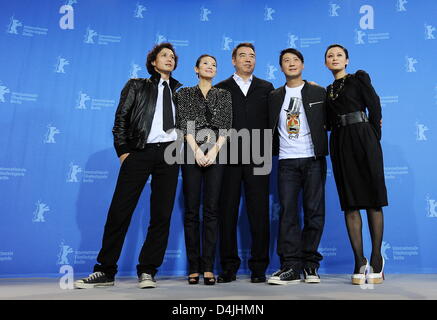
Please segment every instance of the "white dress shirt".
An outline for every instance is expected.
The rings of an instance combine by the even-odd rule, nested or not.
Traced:
[[[165,81],[161,78],[158,87],[158,93],[156,102],[156,106],[154,116],[149,134],[147,139],[147,143],[151,143],[168,142],[173,141],[177,139],[177,134],[174,128],[168,135],[163,129],[163,93],[164,87],[163,82]],[[175,107],[172,99],[173,120],[175,124]],[[169,81],[170,80],[166,80],[166,81],[170,88]],[[172,94],[170,89],[170,94]]]
[[[244,95],[246,96],[250,86],[253,79],[253,75],[251,75],[249,79],[246,81],[235,73],[234,73],[233,77],[235,81],[240,88]]]

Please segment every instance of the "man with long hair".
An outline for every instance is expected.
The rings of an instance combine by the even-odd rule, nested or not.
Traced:
[[[179,164],[167,164],[164,159],[164,149],[178,138],[175,129],[175,105],[173,101],[173,93],[182,85],[170,76],[177,66],[178,58],[173,47],[169,42],[157,45],[148,53],[146,67],[152,78],[146,79],[130,79],[122,90],[119,104],[116,112],[113,130],[115,150],[120,160],[121,165],[116,187],[106,221],[101,249],[93,273],[86,278],[74,282],[76,288],[92,288],[102,286],[113,286],[115,274],[117,273],[117,263],[132,216],[147,179],[152,175],[150,205],[150,223],[146,239],[141,250],[137,271],[140,288],[156,288],[155,276],[158,267],[162,264],[168,241],[170,222],[176,191],[179,168]]]

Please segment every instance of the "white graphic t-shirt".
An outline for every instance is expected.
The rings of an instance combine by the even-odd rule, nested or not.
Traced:
[[[291,88],[285,85],[286,93],[280,113],[278,126],[279,136],[279,159],[301,158],[314,157],[314,148],[302,100],[301,90],[305,84],[300,85],[302,86]]]

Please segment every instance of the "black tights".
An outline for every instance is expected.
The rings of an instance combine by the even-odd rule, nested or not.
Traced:
[[[370,262],[371,272],[377,273],[381,272],[382,266],[382,259],[381,250],[384,225],[382,208],[371,208],[366,209],[367,213],[368,223],[371,236],[372,246],[372,250]],[[345,210],[345,219],[349,237],[353,251],[355,260],[355,266],[354,273],[359,273],[362,266],[366,264],[363,250],[362,229],[362,224],[361,215],[359,210]]]

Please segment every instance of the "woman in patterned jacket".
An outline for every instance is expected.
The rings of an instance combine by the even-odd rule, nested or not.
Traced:
[[[183,88],[176,94],[177,106],[177,128],[183,131],[185,137],[184,156],[185,161],[182,166],[183,188],[185,203],[184,228],[186,248],[189,264],[188,284],[195,284],[199,283],[199,274],[203,273],[204,285],[214,285],[216,281],[213,270],[218,228],[218,214],[219,198],[223,173],[223,164],[220,163],[218,155],[221,148],[226,141],[227,131],[231,128],[232,118],[232,103],[231,94],[226,90],[213,87],[212,81],[217,71],[216,60],[213,56],[205,54],[199,57],[194,68],[200,81],[196,86]],[[203,232],[200,234],[200,222],[199,211],[201,200],[201,194],[203,194]]]

